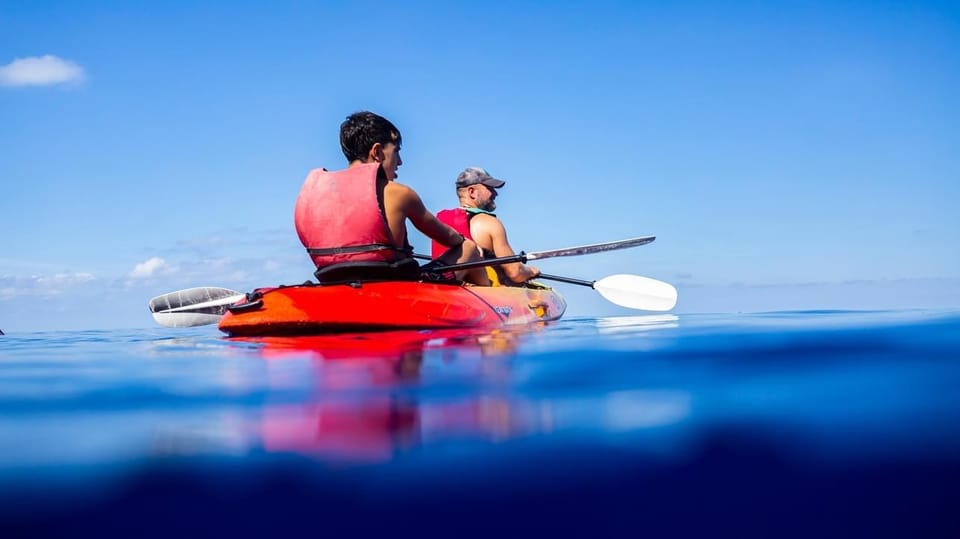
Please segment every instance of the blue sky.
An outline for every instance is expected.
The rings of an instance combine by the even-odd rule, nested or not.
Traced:
[[[343,166],[336,133],[342,118],[364,108],[385,115],[400,127],[405,142],[399,180],[414,187],[434,211],[455,204],[453,179],[464,166],[482,166],[509,182],[497,202],[514,248],[533,251],[656,233],[658,241],[646,247],[602,255],[541,261],[543,271],[583,278],[630,272],[671,282],[681,291],[677,312],[733,312],[805,309],[949,308],[960,305],[960,9],[947,3],[903,2],[565,2],[318,4],[307,2],[0,2],[0,328],[7,332],[152,326],[145,304],[153,295],[197,285],[242,289],[306,280],[312,269],[292,229],[292,203],[309,168]],[[571,316],[628,314],[587,290],[562,284]],[[414,234],[414,247],[428,251],[426,239]]]

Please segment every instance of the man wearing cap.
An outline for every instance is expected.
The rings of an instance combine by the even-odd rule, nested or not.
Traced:
[[[476,243],[486,258],[497,258],[511,256],[515,254],[507,239],[505,228],[493,212],[496,208],[497,189],[504,187],[505,182],[490,175],[485,169],[477,167],[468,167],[458,175],[455,183],[460,204],[459,208],[438,211],[437,218]],[[497,276],[502,284],[519,284],[539,276],[541,271],[533,266],[520,263],[512,263],[497,267]],[[443,252],[444,247],[435,241],[433,247],[433,257]]]

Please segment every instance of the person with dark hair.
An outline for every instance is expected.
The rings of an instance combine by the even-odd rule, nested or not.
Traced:
[[[493,212],[496,208],[497,190],[505,186],[505,181],[495,178],[482,168],[476,167],[468,167],[458,175],[455,184],[460,204],[458,208],[439,211],[436,217],[476,243],[486,258],[512,257],[515,253],[508,241],[504,225]],[[540,275],[540,270],[533,266],[520,263],[510,263],[495,268],[491,267],[488,272],[501,284],[521,284]],[[442,251],[442,246],[434,241],[433,252]]]
[[[309,173],[300,192],[294,210],[295,226],[300,239],[317,268],[316,277],[323,282],[359,277],[414,279],[420,277],[420,268],[412,257],[412,249],[408,241],[406,223],[408,218],[418,230],[446,249],[431,264],[441,266],[479,260],[481,255],[474,242],[440,221],[427,210],[418,194],[410,187],[396,182],[397,170],[402,164],[400,149],[402,140],[399,130],[387,119],[367,110],[349,115],[340,127],[340,145],[349,164],[347,169],[331,172],[321,168]],[[479,285],[489,285],[490,281],[482,267],[456,272],[456,277]]]

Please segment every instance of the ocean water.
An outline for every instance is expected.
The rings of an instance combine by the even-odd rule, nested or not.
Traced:
[[[363,536],[472,537],[476,536],[677,537],[960,537],[960,311],[839,312],[826,311],[728,315],[670,315],[567,319],[543,326],[496,332],[404,332],[299,338],[227,339],[212,328],[27,333],[0,336],[0,537],[87,536]]]

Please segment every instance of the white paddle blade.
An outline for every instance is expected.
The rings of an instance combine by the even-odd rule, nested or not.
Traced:
[[[675,306],[677,299],[677,290],[670,284],[643,276],[624,274],[618,274],[606,277],[595,282],[593,288],[608,300],[617,305],[633,309],[652,311],[668,311]]]
[[[170,313],[166,312],[152,313],[152,315],[155,321],[162,326],[174,328],[178,328],[193,327],[219,323],[223,313],[217,314],[180,312]]]
[[[149,308],[153,315],[154,320],[161,325],[168,327],[190,327],[217,323],[229,306],[245,298],[244,294],[230,289],[215,287],[198,287],[169,293],[153,298],[149,303]]]

